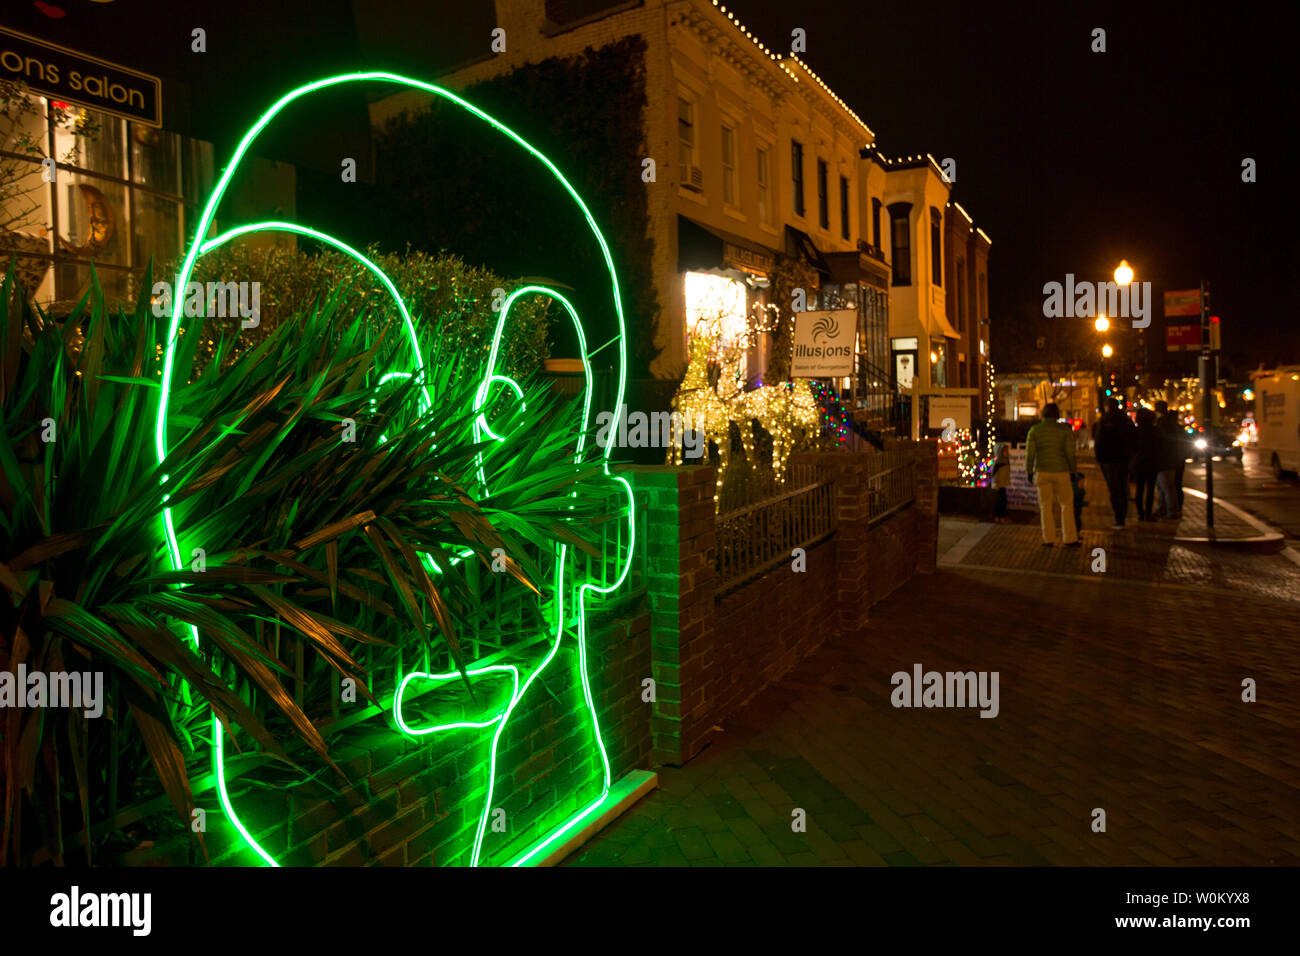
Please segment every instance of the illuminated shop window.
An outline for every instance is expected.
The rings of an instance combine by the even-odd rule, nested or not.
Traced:
[[[744,283],[727,277],[707,273],[687,272],[684,278],[686,317],[688,334],[718,337],[720,346],[747,351],[749,343],[749,325],[747,303],[747,288]],[[740,373],[743,377],[747,372],[747,360],[742,356]]]
[[[19,276],[28,292],[43,306],[57,310],[70,307],[89,289],[92,263],[109,302],[128,299],[133,275],[137,280],[152,258],[156,266],[177,258],[182,248],[187,222],[195,218],[197,198],[213,181],[212,145],[47,97],[24,96],[5,100],[3,135],[4,164],[21,195],[10,196],[0,228],[0,257],[19,252]],[[53,182],[44,182],[41,159],[52,157],[59,163]]]

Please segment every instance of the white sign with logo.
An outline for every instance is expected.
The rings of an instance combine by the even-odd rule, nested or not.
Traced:
[[[953,427],[960,429],[967,429],[971,427],[971,410],[972,398],[963,396],[954,397],[931,395],[928,401],[928,428],[945,428],[947,418],[953,420]]]
[[[810,311],[796,314],[793,357],[791,375],[797,378],[825,378],[852,375],[858,312],[850,310]]]
[[[1010,484],[1007,490],[1008,508],[1033,511],[1038,509],[1038,496],[1036,486],[1029,482],[1025,469],[1027,458],[1027,448],[1013,446],[1010,451]]]

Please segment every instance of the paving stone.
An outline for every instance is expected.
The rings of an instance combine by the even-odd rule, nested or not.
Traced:
[[[687,828],[676,832],[674,836],[678,846],[684,856],[691,862],[713,856],[714,852],[704,834],[699,828]]]
[[[654,862],[660,866],[677,867],[684,867],[689,866],[689,862],[683,853],[675,846],[659,849],[652,855]]]
[[[713,807],[721,819],[726,820],[746,817],[746,811],[743,805],[731,795],[724,793],[713,800]]]
[[[719,859],[725,863],[734,863],[749,860],[749,854],[746,849],[734,835],[728,832],[707,835],[707,840]]]
[[[748,846],[748,850],[751,858],[754,863],[761,866],[783,866],[788,865],[787,858],[769,843],[765,844]]]
[[[958,865],[969,866],[980,865],[983,861],[976,853],[956,839],[936,843],[936,848],[950,861]]]
[[[881,866],[888,865],[886,860],[869,845],[864,841],[855,840],[846,842],[841,845],[848,858],[858,865],[873,866]]]
[[[876,824],[860,827],[859,831],[874,850],[882,855],[902,850],[902,845],[880,826]]]
[[[629,848],[618,860],[625,865],[645,865],[650,864],[653,860],[653,855],[652,848],[644,842]]]
[[[888,866],[918,866],[922,864],[917,859],[905,850],[892,853],[884,854],[884,858]]]

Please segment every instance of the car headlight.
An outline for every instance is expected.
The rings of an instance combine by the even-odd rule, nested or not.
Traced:
[[[1242,442],[1239,440],[1234,440],[1232,444],[1233,444],[1233,447],[1237,447],[1241,446]]]
[[[1207,443],[1205,439],[1201,438],[1202,439],[1196,439],[1194,444],[1197,449],[1203,450],[1207,447]]]

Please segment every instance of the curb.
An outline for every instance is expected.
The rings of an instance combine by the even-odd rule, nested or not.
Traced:
[[[1284,535],[1272,529],[1267,525],[1238,507],[1225,500],[1216,498],[1215,503],[1261,533],[1250,537],[1221,538],[1214,535],[1212,531],[1206,536],[1175,536],[1172,540],[1179,543],[1190,544],[1201,544],[1253,553],[1272,554],[1280,552],[1286,547]],[[1206,493],[1190,488],[1183,488],[1185,493],[1203,499],[1207,498]]]

